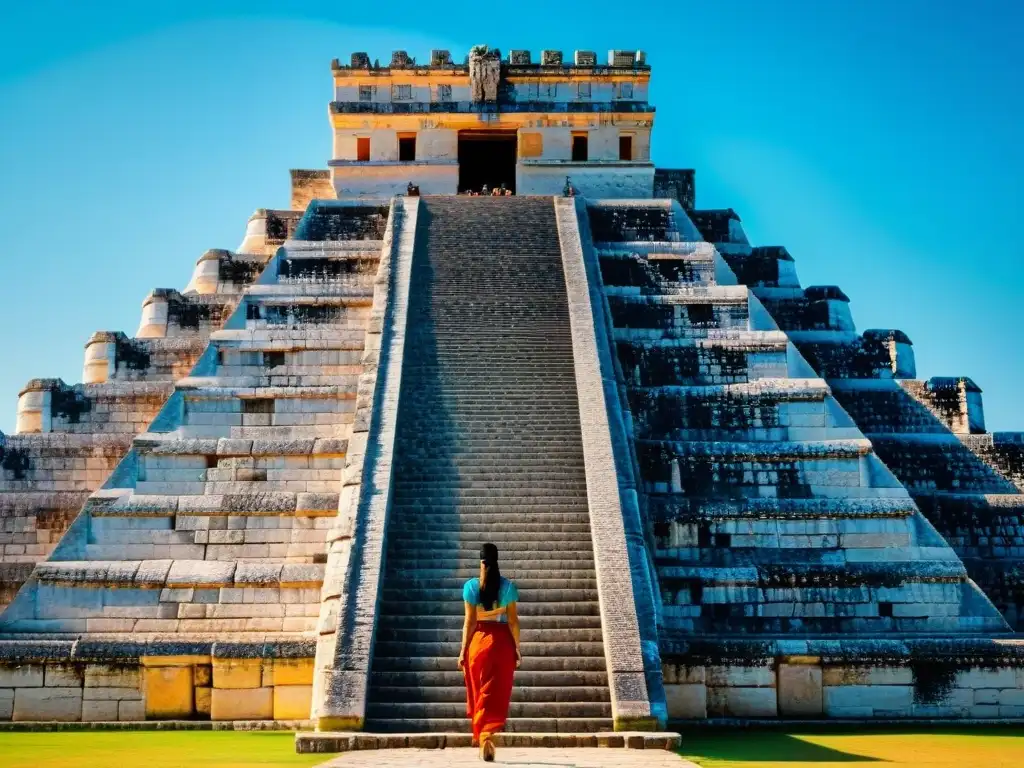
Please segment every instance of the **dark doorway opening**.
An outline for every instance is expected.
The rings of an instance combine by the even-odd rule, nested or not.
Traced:
[[[399,136],[398,140],[399,150],[399,162],[414,162],[416,159],[416,139],[414,135],[412,136]]]
[[[572,134],[571,160],[575,162],[584,162],[588,160],[588,136],[585,134]]]
[[[500,188],[502,184],[514,193],[515,186],[517,151],[517,134],[513,131],[460,131],[458,141],[459,182],[458,189],[460,193],[473,191],[478,193],[485,183],[489,189]]]

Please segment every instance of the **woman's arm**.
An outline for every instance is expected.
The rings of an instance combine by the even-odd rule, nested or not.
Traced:
[[[507,605],[506,610],[509,627],[513,636],[515,644],[517,657],[516,667],[521,663],[520,638],[520,627],[517,610],[517,602],[512,602]]]
[[[459,670],[464,670],[469,643],[475,631],[477,623],[477,615],[476,606],[464,601],[465,611],[464,622],[460,653],[458,659],[458,666]]]

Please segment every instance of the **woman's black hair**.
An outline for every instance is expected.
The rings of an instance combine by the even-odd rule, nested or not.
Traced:
[[[498,563],[498,549],[493,543],[486,543],[481,547],[480,558],[484,568],[484,574],[481,582],[480,593],[480,604],[488,611],[492,610],[498,599],[501,580],[501,575]]]

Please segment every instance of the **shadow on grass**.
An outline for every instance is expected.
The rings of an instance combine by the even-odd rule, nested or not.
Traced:
[[[756,762],[803,763],[863,763],[886,762],[878,758],[846,752],[805,741],[792,734],[761,731],[738,730],[733,732],[684,734],[680,755],[692,760],[734,761],[743,763]]]

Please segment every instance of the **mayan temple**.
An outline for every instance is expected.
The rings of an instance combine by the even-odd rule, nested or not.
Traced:
[[[509,731],[524,741],[549,733],[557,744],[587,744],[614,731],[664,733],[690,719],[1024,719],[1024,528],[1024,433],[986,433],[980,388],[966,376],[917,380],[911,339],[897,329],[856,331],[848,297],[837,286],[801,286],[787,249],[748,243],[737,212],[696,208],[694,170],[656,168],[650,160],[655,108],[647,101],[651,70],[642,51],[582,52],[502,52],[479,45],[461,62],[436,49],[426,65],[397,50],[383,67],[361,52],[333,65],[332,152],[326,170],[292,170],[291,210],[257,209],[235,249],[204,252],[184,289],[157,288],[145,298],[136,334],[86,329],[82,383],[30,378],[19,395],[15,433],[0,438],[0,721],[270,720],[305,729],[300,750],[417,743],[467,729],[463,677],[456,667],[463,616],[461,585],[479,571],[479,545],[493,540],[519,590],[524,660],[516,675]]]

